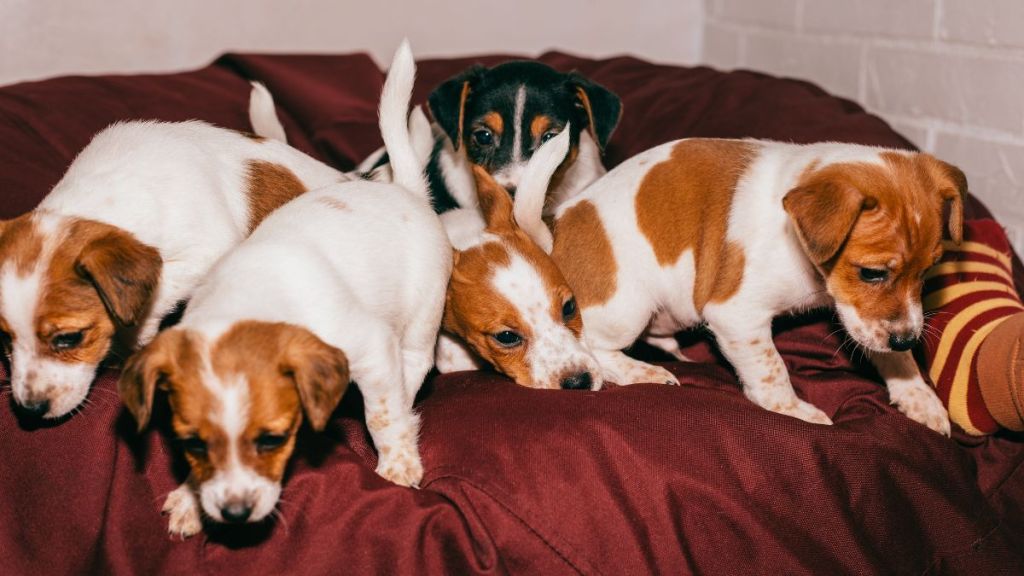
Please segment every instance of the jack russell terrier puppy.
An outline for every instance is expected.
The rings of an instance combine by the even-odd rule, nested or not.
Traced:
[[[433,153],[427,169],[435,209],[439,214],[456,208],[474,208],[478,202],[472,166],[481,166],[513,196],[529,160],[540,146],[571,125],[570,146],[548,189],[548,211],[606,173],[600,157],[621,116],[621,101],[614,93],[576,73],[561,73],[542,63],[529,61],[512,61],[490,68],[474,66],[442,83],[429,96],[428,103],[436,123]],[[366,172],[388,161],[380,149],[359,165]]]
[[[352,178],[280,142],[221,128],[199,121],[174,123],[133,121],[116,124],[97,134],[71,165],[63,178],[31,213],[0,223],[0,339],[11,360],[13,398],[22,411],[37,417],[58,418],[71,412],[85,399],[98,367],[115,345],[131,350],[148,342],[156,334],[161,320],[185,300],[217,259],[247,236],[269,212],[307,190]]]
[[[404,486],[418,486],[423,470],[417,446],[418,416],[412,411],[413,400],[431,366],[451,265],[451,250],[439,221],[431,208],[422,165],[409,142],[406,115],[415,67],[407,42],[397,52],[381,99],[381,129],[394,162],[396,185],[361,181],[341,183],[306,193],[269,215],[250,237],[222,259],[196,291],[179,325],[163,331],[153,342],[130,359],[119,382],[120,394],[141,428],[148,424],[156,388],[166,391],[172,412],[172,425],[191,467],[191,476],[165,500],[172,534],[188,536],[201,530],[200,510],[214,522],[261,522],[273,511],[281,491],[281,481],[304,413],[313,429],[322,431],[352,378],[362,391],[368,428],[379,454],[378,474]]]
[[[738,375],[747,398],[767,409],[823,425],[832,423],[822,411],[795,396],[785,365],[772,341],[771,320],[780,314],[832,305],[853,341],[864,349],[887,384],[892,402],[908,417],[948,436],[951,430],[946,410],[919,372],[910,351],[923,330],[921,295],[923,273],[942,256],[943,209],[950,210],[948,229],[953,241],[960,242],[966,178],[960,170],[927,154],[835,143],[799,145],[749,140],[690,139],[663,144],[630,159],[557,209],[553,237],[536,208],[526,227],[540,246],[548,248],[576,295],[583,316],[586,340],[603,368],[605,379],[622,385],[640,382],[678,383],[668,371],[630,358],[620,351],[644,334],[669,340],[678,330],[705,322]]]
[[[517,223],[515,214],[535,207],[520,205],[523,199],[538,199],[542,203],[548,183],[565,156],[570,142],[570,131],[565,131],[544,145],[533,156],[522,177],[523,194],[513,201],[503,187],[482,167],[474,167],[480,207],[456,209],[441,214],[445,229],[455,249],[455,262],[447,293],[442,335],[438,339],[436,365],[441,373],[482,368],[487,362],[522,385],[537,388],[592,389],[600,386],[600,372],[596,360],[581,339],[582,322],[573,293],[550,257],[537,246]]]

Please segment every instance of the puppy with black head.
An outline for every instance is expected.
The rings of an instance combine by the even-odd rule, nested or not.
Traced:
[[[429,106],[434,119],[434,148],[427,170],[435,209],[439,214],[455,208],[472,208],[478,204],[472,166],[481,166],[513,196],[526,165],[539,146],[570,126],[570,149],[551,182],[546,202],[545,214],[604,174],[601,155],[621,116],[622,107],[620,98],[606,88],[574,72],[562,73],[542,63],[531,61],[512,61],[490,68],[474,66],[442,83],[429,95]],[[388,161],[382,151],[372,155],[360,166],[360,170],[367,171]]]

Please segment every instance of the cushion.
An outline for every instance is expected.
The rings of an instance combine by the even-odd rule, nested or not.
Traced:
[[[945,438],[907,419],[891,407],[879,377],[846,347],[831,312],[778,319],[775,338],[799,394],[824,410],[836,425],[816,426],[760,409],[743,397],[734,374],[702,331],[684,334],[684,351],[695,363],[665,362],[685,386],[638,385],[591,392],[530,390],[494,373],[468,372],[432,377],[417,403],[423,418],[421,449],[426,471],[420,491],[394,486],[373,473],[376,458],[363,420],[360,394],[351,388],[324,435],[304,431],[288,472],[277,521],[251,527],[211,530],[185,541],[170,539],[159,508],[188,471],[171,439],[167,411],[160,397],[152,429],[139,435],[117,399],[114,370],[101,374],[82,412],[60,424],[29,424],[0,409],[0,565],[9,573],[197,574],[366,573],[548,574],[737,573],[1024,573],[1024,443],[1018,434]],[[292,144],[344,170],[380,145],[375,108],[383,75],[367,55],[281,56],[230,54],[200,70],[176,74],[61,78],[0,88],[0,218],[31,210],[94,133],[117,119],[201,119],[245,130],[249,78],[265,81],[275,96]],[[590,60],[552,51],[539,58],[561,70],[576,69],[622,95],[625,115],[606,152],[609,166],[663,141],[688,136],[755,137],[800,142],[832,140],[905,148],[912,145],[875,116],[808,83],[754,73],[655,65],[630,57]],[[422,102],[432,87],[474,62],[498,63],[506,56],[421,61],[415,99]],[[969,218],[991,215],[973,199],[966,208]],[[1024,286],[1020,262],[1013,259],[1017,288]]]

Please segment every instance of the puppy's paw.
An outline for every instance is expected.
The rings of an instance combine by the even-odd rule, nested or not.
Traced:
[[[673,385],[679,386],[679,380],[667,369],[657,366],[636,361],[627,365],[619,366],[617,370],[607,372],[603,379],[624,386],[633,384],[646,383]]]
[[[405,447],[389,449],[386,447],[381,449],[378,465],[376,471],[378,475],[396,484],[403,486],[418,488],[424,473],[423,466],[419,455],[415,447],[409,448]]]
[[[918,386],[907,386],[896,389],[890,388],[891,401],[901,412],[911,419],[947,437],[951,436],[951,426],[947,410],[932,389],[923,383]]]
[[[796,399],[790,402],[782,404],[773,404],[769,406],[764,406],[769,410],[778,413],[794,417],[813,424],[832,425],[833,423],[829,417],[822,411],[813,405],[802,400]]]
[[[169,516],[168,532],[172,536],[179,536],[184,539],[199,533],[202,529],[202,525],[198,501],[192,489],[187,484],[183,484],[168,495],[161,512]]]

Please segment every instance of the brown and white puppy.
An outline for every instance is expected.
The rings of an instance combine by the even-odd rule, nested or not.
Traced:
[[[835,143],[796,145],[768,141],[693,139],[666,143],[631,158],[561,207],[556,214],[552,255],[578,298],[585,325],[585,338],[602,366],[606,380],[622,384],[677,381],[668,371],[627,357],[622,351],[643,334],[668,340],[679,329],[706,323],[737,373],[748,398],[764,408],[824,425],[831,421],[820,409],[796,397],[783,362],[772,341],[771,322],[775,316],[799,310],[833,305],[852,340],[866,351],[888,386],[892,402],[909,417],[948,436],[950,427],[946,410],[920,374],[909,351],[923,331],[921,293],[923,273],[942,255],[943,210],[949,209],[948,229],[953,240],[960,241],[966,180],[960,170],[927,154]],[[553,242],[536,210],[530,228],[541,245]]]
[[[479,198],[479,208],[453,210],[442,215],[448,236],[456,250],[454,267],[447,293],[442,335],[439,339],[436,363],[441,372],[476,369],[488,363],[523,386],[538,388],[591,389],[600,386],[599,371],[596,360],[581,340],[582,323],[573,294],[558,268],[547,254],[537,246],[517,223],[514,212],[520,209],[518,197],[515,206],[507,193],[484,168],[477,166],[474,171]],[[538,194],[527,194],[526,198],[542,195],[551,175],[564,157],[568,142],[568,132],[545,144],[534,157],[523,178],[524,186],[539,187]]]
[[[33,212],[0,223],[0,329],[12,366],[12,389],[16,406],[35,417],[58,418],[71,412],[84,401],[98,366],[117,342],[130,350],[154,337],[161,320],[183,301],[218,258],[243,239],[270,211],[304,191],[347,178],[343,174],[279,142],[216,127],[199,121],[179,122],[120,122],[98,133],[74,161],[63,178]]]
[[[429,96],[429,106],[436,123],[434,152],[427,168],[435,210],[440,213],[457,208],[474,208],[477,201],[472,166],[480,166],[514,197],[529,160],[541,145],[568,128],[570,132],[570,146],[551,182],[547,202],[549,210],[606,173],[600,157],[620,119],[622,107],[620,99],[609,90],[577,73],[561,73],[542,63],[533,61],[511,61],[489,68],[474,66],[442,83]],[[374,153],[360,166],[365,172],[387,160],[380,153]]]

